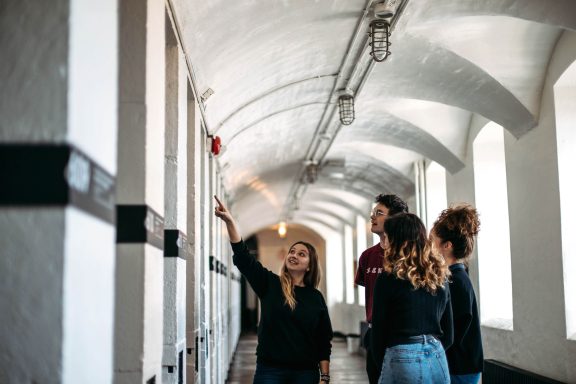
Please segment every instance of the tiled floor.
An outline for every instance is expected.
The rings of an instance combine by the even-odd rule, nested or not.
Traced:
[[[360,354],[348,352],[346,342],[340,339],[334,339],[330,366],[331,382],[336,383],[351,383],[360,384],[369,383],[365,371],[365,358]],[[255,368],[256,358],[255,353],[257,341],[256,335],[245,335],[240,338],[230,369],[226,383],[231,384],[251,384]]]

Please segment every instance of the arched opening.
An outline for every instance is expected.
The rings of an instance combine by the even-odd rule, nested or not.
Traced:
[[[478,239],[479,288],[481,320],[482,325],[509,330],[513,330],[513,312],[510,237],[508,205],[508,200],[503,127],[491,121],[480,132],[475,139],[473,145],[473,156],[476,206],[480,214],[481,228]],[[497,284],[493,281],[497,272]]]

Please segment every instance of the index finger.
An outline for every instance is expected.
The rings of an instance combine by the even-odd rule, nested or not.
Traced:
[[[219,206],[223,208],[224,206],[217,196],[215,194],[214,197]]]

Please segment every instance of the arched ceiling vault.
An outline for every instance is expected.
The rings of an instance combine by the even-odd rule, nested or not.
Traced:
[[[196,95],[212,88],[213,96],[199,101],[204,123],[208,131],[221,137],[227,150],[215,160],[235,213],[248,233],[271,225],[290,215],[295,222],[328,232],[338,231],[358,214],[364,215],[377,193],[395,193],[408,200],[414,195],[413,162],[432,159],[452,173],[459,172],[466,160],[470,123],[477,115],[501,125],[517,138],[532,130],[538,121],[541,95],[548,64],[561,34],[576,31],[576,2],[572,0],[404,0],[392,21],[392,55],[381,63],[374,63],[368,54],[367,28],[375,0],[272,0],[264,2],[211,0],[169,0],[192,74]],[[337,102],[339,93],[344,87],[355,93],[355,121],[349,127],[339,124]],[[310,163],[316,163],[319,170],[310,184],[306,173]]]

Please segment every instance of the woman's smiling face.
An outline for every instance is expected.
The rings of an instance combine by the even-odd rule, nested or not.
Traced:
[[[300,272],[300,271],[305,273],[308,270],[310,262],[309,252],[306,246],[302,244],[294,244],[290,249],[285,259],[285,263],[286,267],[289,271]]]

